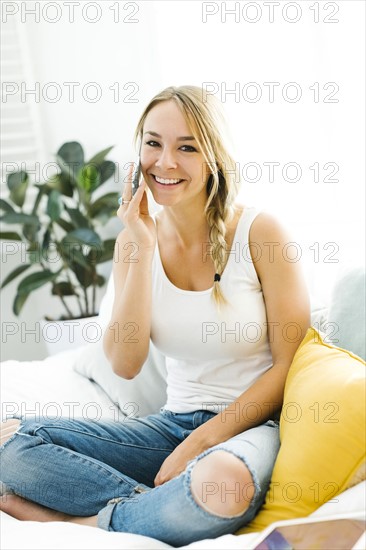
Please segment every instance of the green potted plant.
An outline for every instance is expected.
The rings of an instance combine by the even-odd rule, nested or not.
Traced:
[[[34,184],[33,193],[29,193],[30,181],[29,174],[24,171],[13,172],[6,177],[9,194],[7,200],[0,199],[1,221],[5,224],[17,224],[17,231],[0,231],[1,240],[17,241],[26,251],[27,260],[6,276],[0,288],[2,289],[16,278],[21,278],[17,288],[13,303],[13,312],[18,317],[30,294],[49,283],[52,296],[58,296],[63,305],[64,313],[59,320],[80,319],[96,315],[96,288],[105,285],[105,279],[98,271],[98,265],[112,259],[115,239],[103,240],[99,233],[100,228],[105,225],[118,209],[118,192],[100,193],[100,187],[114,175],[117,164],[105,158],[113,147],[108,147],[85,162],[83,147],[77,142],[67,142],[60,147],[56,155],[56,163],[60,171],[43,183]],[[30,205],[32,194],[34,199],[34,205]],[[45,320],[52,320],[49,316],[45,315]]]

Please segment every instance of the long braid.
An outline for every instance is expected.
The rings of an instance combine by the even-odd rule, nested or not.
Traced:
[[[221,277],[227,262],[227,244],[226,240],[227,224],[233,219],[234,213],[234,208],[231,203],[228,188],[222,172],[218,172],[216,179],[212,174],[207,183],[209,196],[206,208],[206,217],[209,228],[210,253],[215,269],[215,273]],[[215,280],[213,287],[212,296],[219,309],[221,305],[227,305],[228,302],[223,294],[219,280]],[[217,192],[213,191],[217,186]]]

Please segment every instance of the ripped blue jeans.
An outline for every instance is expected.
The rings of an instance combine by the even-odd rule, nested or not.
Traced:
[[[214,416],[213,412],[201,410],[190,413],[174,413],[163,408],[158,413],[142,418],[127,418],[119,421],[109,420],[98,421],[62,418],[57,420],[14,417],[22,420],[17,432],[1,447],[1,480],[9,491],[49,508],[76,516],[98,515],[98,526],[104,530],[135,533],[155,538],[173,546],[181,546],[195,541],[232,533],[253,519],[264,500],[279,447],[278,423],[271,420],[236,436],[207,450],[188,463],[184,472],[160,486],[154,488],[154,479],[166,457],[196,428]],[[254,495],[247,510],[241,514],[233,517],[224,517],[211,513],[196,502],[190,488],[192,467],[204,456],[218,449],[227,451],[242,459],[250,472],[255,486]],[[216,489],[212,483],[207,486],[208,494]],[[228,488],[227,493],[233,492],[233,488]]]

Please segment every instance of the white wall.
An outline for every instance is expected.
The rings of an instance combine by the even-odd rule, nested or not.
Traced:
[[[262,177],[257,181],[243,182],[239,198],[242,203],[259,205],[280,218],[289,229],[300,249],[309,286],[315,298],[327,301],[337,273],[351,264],[364,262],[364,119],[364,3],[356,1],[280,3],[275,9],[272,23],[266,2],[258,1],[248,8],[249,2],[145,1],[120,3],[119,23],[113,21],[115,2],[98,2],[102,16],[96,24],[88,23],[80,8],[75,10],[75,23],[68,23],[68,12],[61,1],[62,17],[58,23],[48,23],[42,15],[38,23],[32,16],[24,16],[35,79],[45,91],[49,82],[56,82],[63,92],[62,98],[54,103],[41,98],[40,107],[46,152],[49,159],[63,141],[77,139],[83,144],[88,156],[109,145],[116,145],[110,156],[121,164],[133,159],[132,134],[139,115],[151,96],[167,85],[194,84],[214,89],[223,101],[231,127],[241,171],[251,162],[262,167]],[[36,302],[38,319],[44,304],[50,304],[48,292],[44,289],[34,294],[24,308],[25,317],[31,320]],[[19,347],[9,343],[4,357],[44,356],[45,351],[31,344]],[[80,89],[91,82],[97,82],[102,94],[100,101],[91,104],[82,97]],[[295,163],[301,168],[302,178],[296,182],[285,181],[280,172],[287,163]],[[289,82],[295,82],[302,95],[298,102],[285,101],[281,92]],[[250,102],[245,94],[245,84],[255,82],[263,97],[256,102]],[[79,82],[75,103],[70,102],[64,82]],[[268,162],[281,163],[273,181],[269,182]],[[332,163],[338,170],[333,183],[324,181],[331,173],[331,166],[324,170],[325,163]],[[127,103],[132,86],[123,91],[123,86],[132,82],[137,91],[134,103]],[[119,221],[114,219],[105,229],[110,235],[118,233]],[[273,103],[269,99],[267,82],[280,82],[275,88]],[[111,87],[117,81],[120,87],[120,96],[115,103]],[[320,97],[317,103],[310,87],[318,81]],[[320,180],[316,182],[310,166],[320,165]],[[335,86],[339,87],[333,97],[337,103],[324,102]],[[4,304],[3,319],[12,320],[8,305]],[[130,18],[138,19],[137,24],[126,21],[136,6],[140,10]],[[236,87],[239,97],[224,92]],[[315,8],[319,8],[319,22],[315,22]],[[225,14],[225,10],[236,9],[236,15]],[[93,19],[96,13],[91,9],[86,14]],[[249,170],[249,179],[253,180],[254,172]],[[118,190],[120,181],[111,185]],[[7,291],[13,293],[14,283]],[[48,17],[55,17],[50,9]]]
[[[239,198],[244,203],[258,205],[278,216],[288,228],[301,249],[308,282],[315,299],[328,301],[335,277],[350,264],[364,262],[365,238],[365,35],[364,31],[365,3],[356,1],[320,2],[278,2],[270,22],[268,2],[176,2],[156,2],[158,17],[163,32],[158,33],[163,85],[191,83],[208,88],[208,81],[223,101],[231,126],[238,159],[242,172],[249,163],[256,163],[262,170],[262,176],[257,183],[254,168],[248,172],[250,181],[243,182]],[[289,162],[298,163],[303,177],[297,182],[287,182],[281,175],[282,168]],[[283,99],[282,94],[285,84],[295,82],[302,95],[299,101],[292,103]],[[254,97],[255,87],[244,88],[252,81],[263,95],[256,103],[247,100]],[[280,163],[275,173],[274,182],[270,182],[268,162]],[[319,102],[314,102],[315,92],[309,87],[319,82]],[[319,162],[320,172],[319,182],[315,181],[314,169],[310,167]],[[275,82],[273,103],[269,99],[269,87],[266,83]],[[331,175],[334,166],[338,171],[333,177],[338,182],[327,182],[326,177]],[[339,90],[327,99],[338,103],[323,102],[334,89],[333,81]],[[295,178],[295,173],[289,170],[288,179]],[[291,98],[296,88],[290,87],[288,91]],[[238,96],[224,91],[238,90]],[[320,12],[316,24],[316,7]],[[325,163],[334,163],[323,170]],[[298,19],[294,24],[288,21]]]

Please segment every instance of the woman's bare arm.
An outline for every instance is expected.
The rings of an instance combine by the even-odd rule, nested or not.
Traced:
[[[152,289],[152,263],[157,237],[155,223],[149,213],[146,181],[142,180],[136,193],[132,196],[132,175],[133,167],[131,166],[129,178],[123,191],[124,198],[128,197],[127,202],[121,205],[117,213],[125,227],[117,237],[114,251],[113,268],[115,295],[111,318],[103,337],[103,349],[115,373],[124,378],[129,379],[134,378],[140,371],[146,359],[149,350],[151,325]]]
[[[136,242],[130,240],[128,230],[124,229],[120,233],[117,238],[114,251],[113,272],[115,291],[115,296],[111,318],[104,334],[103,341],[104,351],[115,373],[124,378],[130,379],[137,375],[146,359],[149,350],[151,323],[151,298],[152,292],[151,269],[153,254],[153,249],[141,249]]]

